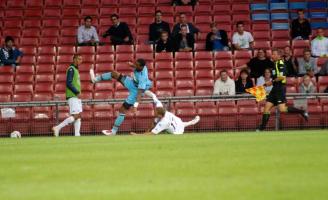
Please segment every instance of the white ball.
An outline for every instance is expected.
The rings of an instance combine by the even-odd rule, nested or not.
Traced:
[[[13,131],[10,135],[11,138],[21,138],[21,133],[18,131]]]

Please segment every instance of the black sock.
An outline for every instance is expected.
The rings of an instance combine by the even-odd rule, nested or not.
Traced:
[[[293,113],[302,114],[305,112],[303,110],[293,107],[289,106],[287,109],[288,113]]]
[[[259,128],[260,130],[264,130],[265,129],[270,117],[270,113],[264,113],[262,117],[262,122]]]

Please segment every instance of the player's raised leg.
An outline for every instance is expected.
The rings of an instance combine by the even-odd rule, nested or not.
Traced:
[[[303,110],[290,106],[286,106],[286,104],[279,104],[278,107],[280,112],[292,113],[299,114],[307,121],[308,121],[309,116],[307,112]]]
[[[155,94],[151,91],[149,90],[147,90],[143,93],[145,93],[145,95],[153,99],[153,101],[156,107],[163,107],[163,105],[159,100]]]
[[[200,120],[200,116],[197,115],[193,120],[187,122],[183,122],[185,128],[186,127],[191,126],[197,124]]]
[[[120,76],[120,75],[121,74],[116,71],[110,71],[106,73],[100,74],[102,75],[97,75],[95,74],[93,69],[90,69],[90,79],[92,83],[96,83],[102,81],[106,81],[114,79],[118,80]]]

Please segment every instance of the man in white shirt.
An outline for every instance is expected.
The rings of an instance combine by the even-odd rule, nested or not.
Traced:
[[[250,49],[254,48],[253,47],[254,40],[253,37],[250,32],[244,31],[244,26],[243,22],[239,21],[236,26],[237,26],[237,32],[234,33],[232,39],[233,47],[237,50]]]
[[[98,44],[99,42],[99,38],[95,27],[91,25],[92,23],[92,19],[90,16],[86,16],[84,19],[84,25],[81,25],[78,29],[78,45],[81,46],[93,46]]]
[[[220,77],[219,79],[215,81],[214,88],[213,96],[214,95],[235,95],[235,84],[234,80],[233,80],[228,76],[228,72],[226,70],[222,70],[220,73]]]
[[[324,31],[322,28],[318,28],[320,29],[317,29],[317,37],[311,41],[311,47],[312,55],[316,57],[328,57],[328,38],[324,36]]]

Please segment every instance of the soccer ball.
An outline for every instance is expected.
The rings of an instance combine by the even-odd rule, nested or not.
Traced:
[[[21,138],[21,133],[18,131],[13,131],[10,135],[11,138]]]

